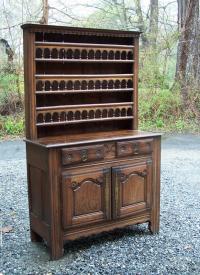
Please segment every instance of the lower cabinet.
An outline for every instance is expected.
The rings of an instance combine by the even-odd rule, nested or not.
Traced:
[[[75,226],[80,226],[107,220],[121,218],[134,214],[134,212],[144,210],[151,207],[151,195],[152,173],[152,165],[151,160],[146,160],[139,163],[134,163],[126,165],[115,166],[108,168],[97,168],[91,167],[89,170],[88,168],[72,169],[63,173],[62,178],[62,217],[64,229]]]

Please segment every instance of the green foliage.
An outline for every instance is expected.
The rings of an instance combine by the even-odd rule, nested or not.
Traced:
[[[0,116],[0,137],[8,135],[15,136],[22,136],[24,133],[24,116],[22,113],[15,116],[9,115],[11,116]]]
[[[188,117],[188,113],[184,113],[184,109],[183,108],[179,89],[175,89],[171,90],[167,89],[153,89],[147,88],[149,89],[139,88],[139,128],[142,130],[151,130],[169,132],[199,132],[199,126],[197,119],[195,118]]]
[[[22,111],[23,107],[23,85],[22,76],[19,76],[15,74],[7,74],[4,73],[0,74],[0,114],[3,115],[7,115]]]

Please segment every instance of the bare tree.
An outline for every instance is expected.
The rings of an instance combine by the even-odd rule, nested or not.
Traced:
[[[148,44],[148,39],[146,33],[146,28],[147,30],[146,25],[144,19],[144,18],[141,5],[141,0],[135,0],[135,9],[138,21],[138,27],[139,31],[143,32],[142,33],[141,37],[143,46],[147,46]]]
[[[200,83],[200,28],[199,5],[199,0],[178,0],[178,10],[179,14],[178,14],[180,34],[177,57],[177,69],[176,78],[180,81],[183,100],[186,105],[190,92],[194,86],[198,87]]]
[[[154,46],[156,46],[157,39],[158,33],[158,17],[159,13],[158,6],[158,0],[151,0],[150,3],[150,16],[149,25],[149,29],[151,44]]]
[[[183,28],[186,15],[187,8],[188,4],[188,0],[177,0],[178,6],[178,28],[180,32],[182,28]]]
[[[48,24],[49,14],[49,9],[48,0],[42,0],[42,13],[43,11],[42,17],[39,22],[41,24]]]

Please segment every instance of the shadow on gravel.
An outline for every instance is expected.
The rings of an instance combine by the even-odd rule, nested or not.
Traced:
[[[108,232],[102,233],[88,237],[81,238],[77,240],[72,241],[68,241],[65,243],[64,250],[64,257],[67,256],[67,253],[76,252],[80,250],[82,250],[89,249],[91,246],[96,245],[105,244],[109,242],[113,243],[121,239],[122,240],[126,237],[138,236],[139,238],[140,234],[143,237],[150,235],[152,235],[150,231],[148,229],[147,224],[143,224],[141,225],[135,225],[126,227],[122,229],[116,229],[112,231]]]

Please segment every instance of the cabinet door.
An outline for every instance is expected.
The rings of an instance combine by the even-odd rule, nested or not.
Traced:
[[[89,170],[80,168],[78,172],[71,172],[63,174],[62,183],[62,201],[63,207],[62,207],[63,223],[64,229],[72,226],[88,224],[110,219],[111,211],[111,205],[110,201],[111,193],[111,169],[95,168]]]
[[[151,191],[152,171],[152,167],[151,160],[147,161],[136,164],[126,165],[122,166],[114,167],[112,171],[112,179],[113,213],[113,218],[118,218],[128,216],[132,214],[137,211],[144,210],[150,208],[151,204]]]

